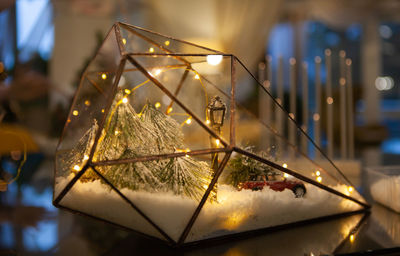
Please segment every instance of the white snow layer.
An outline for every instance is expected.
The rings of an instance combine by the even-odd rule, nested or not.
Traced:
[[[400,176],[389,176],[386,178],[380,179],[373,184],[370,189],[373,199],[378,202],[400,213]]]
[[[207,201],[192,228],[185,242],[193,241],[256,229],[279,225],[298,221],[361,209],[361,206],[353,202],[318,188],[312,185],[306,184],[307,194],[302,198],[295,198],[293,192],[287,189],[282,192],[277,192],[267,188],[260,191],[243,190],[239,191],[229,185],[218,185],[218,202]],[[121,199],[117,193],[111,190],[104,184],[98,180],[84,183],[78,181],[62,200],[60,204],[131,228],[155,237],[161,238],[161,234],[125,202]],[[199,203],[192,199],[170,193],[153,193],[142,191],[134,191],[122,188],[121,192],[128,198],[155,223],[173,239],[177,241]],[[65,187],[69,179],[64,177],[58,177],[56,181],[56,191]],[[347,187],[343,185],[333,188],[339,191],[346,191]]]

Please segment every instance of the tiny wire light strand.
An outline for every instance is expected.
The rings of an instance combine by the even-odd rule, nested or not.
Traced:
[[[187,114],[189,117],[179,125],[182,127],[187,123],[188,124],[190,124],[186,122],[191,119],[193,118],[191,116]]]

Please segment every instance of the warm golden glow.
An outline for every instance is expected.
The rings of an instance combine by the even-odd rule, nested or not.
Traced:
[[[219,146],[220,142],[220,140],[218,139],[215,140],[216,146]]]
[[[113,133],[116,135],[120,134],[119,133],[119,131],[117,130]]]
[[[315,175],[316,173],[316,176],[320,176],[321,172],[320,174],[320,171],[316,171]]]
[[[100,111],[103,113],[106,111],[103,109]]]
[[[73,168],[74,170],[79,171],[80,169],[81,168],[77,165],[76,164]]]
[[[353,191],[353,187],[351,186],[350,187],[349,185],[348,190],[350,193]]]
[[[102,73],[101,77],[103,80],[107,79],[107,75],[104,73]]]
[[[223,224],[224,229],[233,230],[240,226],[243,222],[243,221],[247,219],[248,214],[243,212],[233,212],[226,220]]]
[[[123,37],[122,41],[125,46],[126,43],[126,39],[124,38]]]
[[[205,122],[208,126],[210,124],[210,120],[207,119]]]
[[[154,48],[152,46],[150,49],[149,47],[149,52],[152,53],[154,53]]]
[[[71,113],[75,116],[78,116],[79,112],[76,110],[75,110]]]
[[[196,79],[200,79],[199,75],[197,74],[193,77]]]
[[[223,56],[221,55],[208,55],[207,58],[207,63],[213,66],[215,66],[221,63],[221,62],[223,58]]]
[[[286,173],[284,173],[284,177],[287,178],[290,176]]]
[[[187,155],[186,153],[185,157],[189,157],[188,153]]]
[[[123,103],[127,103],[128,101],[128,100],[125,96],[122,100]]]
[[[332,97],[328,97],[327,100],[327,104],[333,104],[333,98]]]
[[[350,242],[353,243],[355,239],[355,238],[354,234],[351,234],[349,238]]]
[[[127,89],[126,89],[123,91],[127,94],[131,94],[131,90]]]
[[[282,166],[282,167],[287,168],[288,166],[285,162]]]
[[[156,102],[155,105],[156,108],[160,108],[161,107],[161,103],[160,102]]]
[[[89,156],[88,155],[84,155],[84,160],[88,160],[89,158]]]
[[[170,44],[170,40],[169,42],[168,40],[163,43],[167,46],[171,45]]]
[[[167,109],[167,114],[171,113],[173,109],[174,108],[170,107]]]
[[[322,178],[323,177],[319,176],[315,179],[320,183],[322,182]]]
[[[87,100],[84,102],[86,106],[90,106],[90,104],[91,104],[89,100]]]
[[[191,122],[191,118],[189,118],[186,120],[186,124],[191,124],[192,120]]]

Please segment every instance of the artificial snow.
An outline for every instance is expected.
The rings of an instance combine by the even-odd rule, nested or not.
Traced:
[[[400,213],[400,176],[387,176],[387,178],[380,179],[371,185],[370,191],[372,196],[374,200]]]
[[[260,191],[243,190],[239,191],[231,186],[218,184],[218,202],[207,201],[199,215],[185,242],[193,241],[250,230],[279,225],[308,219],[361,209],[360,205],[306,183],[307,194],[302,198],[296,198],[291,190],[286,190],[279,192],[266,188]],[[62,200],[61,205],[103,218],[153,236],[160,237],[156,230],[105,184],[97,180],[90,182],[82,182],[78,181]],[[169,193],[135,191],[125,188],[120,191],[128,198],[157,225],[162,229],[173,239],[177,241],[199,203],[190,198]],[[56,181],[56,190],[64,188],[69,179],[65,177],[58,177]],[[344,185],[332,187],[339,191],[344,191],[348,188]]]

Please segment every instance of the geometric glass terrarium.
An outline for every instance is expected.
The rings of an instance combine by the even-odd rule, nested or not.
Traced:
[[[322,158],[314,159],[297,144],[305,139],[314,152],[321,151],[286,111],[272,98],[274,116],[267,118],[259,110],[254,95],[273,98],[236,57],[123,23],[116,23],[109,32],[97,53],[86,69],[82,77],[57,149],[53,205],[112,223],[167,242],[173,245],[180,245],[298,223],[363,211],[370,207],[335,165],[320,152]]]

